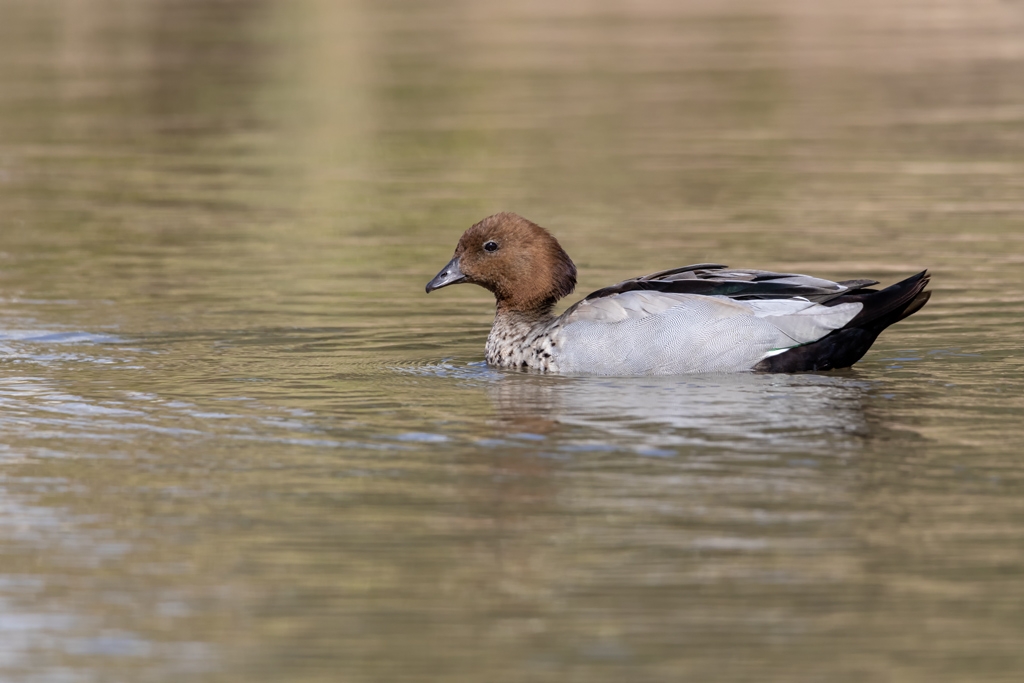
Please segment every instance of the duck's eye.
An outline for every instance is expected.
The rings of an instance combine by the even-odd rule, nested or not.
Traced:
[[[487,241],[483,246],[484,250],[488,252],[494,252],[498,250],[499,246],[496,242],[492,241]]]

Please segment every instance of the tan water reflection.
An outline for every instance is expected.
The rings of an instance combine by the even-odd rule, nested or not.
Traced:
[[[0,44],[0,680],[39,680],[868,681],[1015,680],[1022,668],[1022,487],[1024,210],[1024,15],[1018,2],[856,3],[772,2],[262,2],[13,0],[3,4]],[[636,274],[700,260],[888,281],[931,267],[937,293],[926,310],[887,333],[853,372],[819,376],[626,379],[549,378],[494,372],[479,364],[493,302],[472,287],[427,300],[421,288],[468,224],[500,209],[520,211],[554,231],[581,268],[580,294]]]

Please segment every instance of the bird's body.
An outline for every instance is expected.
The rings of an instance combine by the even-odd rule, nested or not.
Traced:
[[[574,288],[576,269],[566,253],[547,231],[515,214],[491,215],[465,232],[450,264],[426,287],[428,291],[459,282],[474,282],[496,293],[497,315],[486,345],[486,360],[493,366],[569,374],[636,375],[750,371],[785,372],[824,370],[847,367],[861,358],[884,328],[920,309],[928,300],[926,271],[883,290],[869,289],[874,280],[831,281],[799,274],[732,269],[714,263],[686,266],[628,280],[592,293],[559,316],[551,315],[552,304]]]

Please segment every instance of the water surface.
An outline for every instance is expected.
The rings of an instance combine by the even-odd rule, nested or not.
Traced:
[[[0,679],[15,681],[928,681],[1017,681],[1024,666],[1024,324],[1024,14],[1019,3],[730,3],[264,2],[8,0],[0,37]],[[494,371],[481,362],[493,305],[485,291],[466,286],[423,295],[423,285],[448,259],[462,229],[499,209],[518,211],[554,231],[581,268],[579,295],[635,274],[704,261],[887,282],[930,267],[935,295],[925,310],[886,333],[856,369],[820,375],[576,379]]]

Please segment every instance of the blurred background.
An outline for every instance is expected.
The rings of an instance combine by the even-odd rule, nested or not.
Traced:
[[[0,0],[0,679],[7,681],[830,681],[1018,681],[1024,668],[1024,323],[1024,4],[1016,0],[813,2],[809,0],[462,0]],[[922,312],[888,331],[855,369],[825,375],[599,379],[494,372],[481,363],[494,300],[476,287],[422,293],[467,226],[496,211],[513,210],[552,230],[580,267],[579,295],[630,276],[701,261],[890,282],[930,267],[936,294]]]

